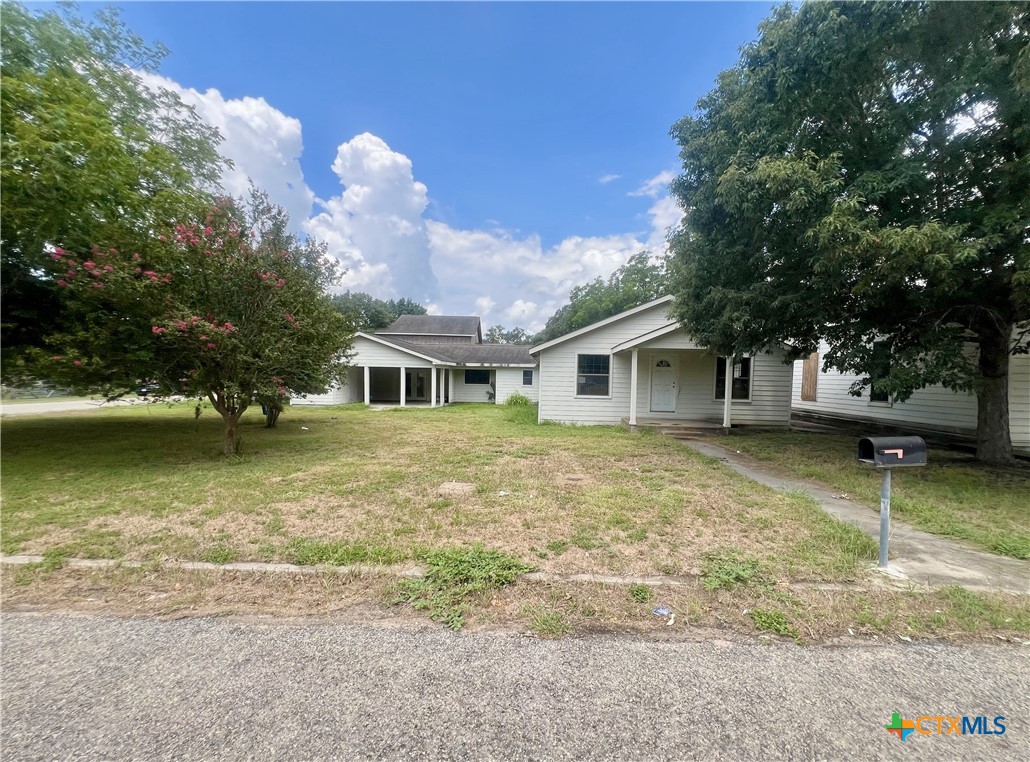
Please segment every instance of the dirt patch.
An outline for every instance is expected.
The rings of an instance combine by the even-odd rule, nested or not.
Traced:
[[[436,492],[438,496],[446,498],[456,498],[474,495],[478,487],[474,484],[469,482],[447,481],[439,485]]]

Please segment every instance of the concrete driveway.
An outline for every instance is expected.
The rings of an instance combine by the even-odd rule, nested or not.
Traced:
[[[109,407],[148,404],[148,400],[137,398],[126,398],[110,402],[106,402],[99,400],[43,401],[12,404],[3,404],[0,408],[0,415],[6,417],[39,414],[67,412],[96,410]]]
[[[9,612],[2,617],[3,759],[609,759],[1013,759],[1026,752],[1030,727],[1030,647],[948,647],[901,644],[801,648],[783,644],[764,645],[697,632],[698,641],[602,636],[546,641],[510,634],[461,634],[413,625],[291,624],[202,619],[160,621]],[[895,710],[908,720],[923,715],[1005,715],[1006,733],[999,736],[911,736],[905,742],[883,729]]]

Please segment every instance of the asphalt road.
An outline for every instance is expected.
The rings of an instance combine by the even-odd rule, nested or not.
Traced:
[[[545,641],[514,635],[454,634],[433,628],[348,624],[266,625],[207,619],[164,621],[11,613],[2,617],[2,759],[449,759],[1016,759],[1029,750],[1030,648],[1014,646],[964,648],[916,645],[809,647],[712,639],[696,642],[604,636]],[[1002,736],[912,736],[904,743],[883,728],[895,709],[908,719],[921,714],[1004,714],[1008,731]]]

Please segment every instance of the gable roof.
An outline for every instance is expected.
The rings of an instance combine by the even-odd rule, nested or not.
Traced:
[[[472,316],[402,315],[387,327],[376,332],[380,335],[387,334],[416,334],[462,336],[473,336],[477,337],[481,336],[480,318]]]
[[[616,353],[633,348],[683,328],[678,322],[672,322],[665,325],[616,345],[612,348],[612,352]]]
[[[512,366],[534,368],[537,364],[535,359],[529,354],[529,347],[521,345],[497,344],[418,344],[379,334],[370,334],[359,332],[355,335],[404,352],[435,364],[458,366]]]
[[[557,338],[531,348],[530,352],[534,354],[607,325],[611,324],[659,305],[673,302],[673,295],[666,295],[650,302],[640,305]]]

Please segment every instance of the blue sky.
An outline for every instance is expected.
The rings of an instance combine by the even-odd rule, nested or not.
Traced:
[[[757,24],[770,12],[770,3],[370,4],[233,3],[132,3],[121,6],[132,30],[169,46],[160,84],[177,89],[227,135],[226,150],[237,162],[237,176],[226,181],[231,190],[247,173],[289,208],[299,229],[330,240],[330,249],[351,268],[348,285],[384,296],[412,296],[445,313],[480,313],[486,322],[539,327],[575,284],[605,275],[646,245],[660,250],[665,225],[677,217],[661,183],[678,165],[669,127],[712,87],[717,72],[734,64],[740,46],[755,37]]]

